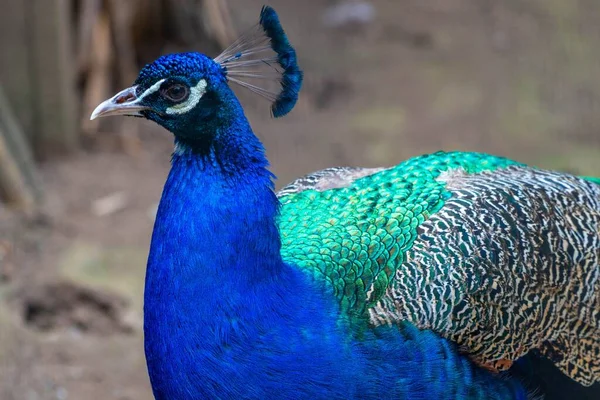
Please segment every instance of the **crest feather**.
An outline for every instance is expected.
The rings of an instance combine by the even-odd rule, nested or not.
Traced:
[[[292,110],[297,101],[303,78],[303,74],[298,65],[296,53],[289,41],[281,25],[277,14],[274,9],[268,6],[264,6],[261,11],[259,23],[253,28],[237,40],[233,44],[213,60],[221,65],[229,81],[237,84],[248,89],[272,102],[271,110],[274,117],[284,116]],[[272,90],[263,86],[270,81],[278,83],[278,88]]]

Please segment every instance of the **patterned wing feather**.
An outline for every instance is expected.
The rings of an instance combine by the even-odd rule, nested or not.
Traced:
[[[351,185],[357,179],[385,170],[385,168],[371,168],[349,167],[335,167],[322,170],[297,179],[280,190],[277,194],[279,198],[290,194],[297,193],[307,190],[311,190],[322,191],[332,189],[347,187]]]
[[[600,185],[568,175],[529,168],[505,159],[471,153],[437,153],[410,160],[396,167],[363,174],[345,181],[343,185],[319,191],[314,185],[299,185],[279,195],[283,205],[280,222],[284,258],[331,287],[344,312],[357,326],[391,324],[408,321],[423,329],[430,329],[453,340],[478,363],[496,370],[507,369],[513,361],[532,349],[538,349],[568,375],[587,386],[600,379]],[[331,180],[327,173],[312,178],[323,185]]]

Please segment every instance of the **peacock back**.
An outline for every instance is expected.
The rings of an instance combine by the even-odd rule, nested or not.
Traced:
[[[590,179],[528,167],[507,159],[478,153],[440,152],[411,159],[392,168],[331,168],[296,180],[278,193],[282,205],[279,221],[283,258],[323,284],[339,302],[342,317],[358,331],[374,326],[410,323],[421,329],[431,330],[453,341],[478,364],[494,371],[509,369],[515,360],[532,350],[540,352],[566,374],[586,386],[600,380],[600,186]]]

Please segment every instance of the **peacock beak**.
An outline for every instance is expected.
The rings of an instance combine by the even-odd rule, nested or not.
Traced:
[[[90,119],[91,120],[101,117],[116,115],[141,116],[140,111],[152,109],[150,107],[140,104],[143,97],[138,97],[136,94],[136,86],[134,86],[121,91],[111,98],[98,105],[92,113]]]

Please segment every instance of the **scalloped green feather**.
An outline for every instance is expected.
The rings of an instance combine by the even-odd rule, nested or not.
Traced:
[[[367,309],[377,303],[385,293],[398,268],[416,238],[419,225],[441,209],[451,194],[445,188],[445,183],[437,180],[442,172],[460,168],[471,174],[520,164],[510,160],[480,153],[444,153],[440,152],[411,159],[394,167],[357,179],[348,186],[324,191],[308,190],[284,195],[281,199],[282,206],[279,222],[282,241],[282,255],[285,261],[296,265],[315,278],[327,282],[345,314],[363,319]]]

